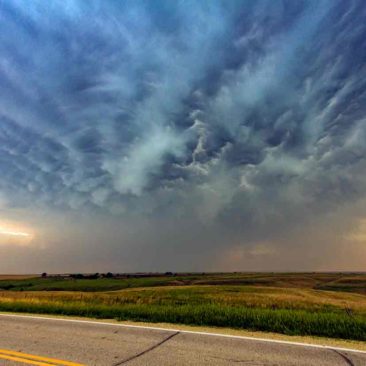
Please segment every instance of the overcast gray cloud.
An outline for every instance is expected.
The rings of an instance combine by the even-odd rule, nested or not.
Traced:
[[[24,1],[0,1],[0,215],[6,225],[34,231],[28,241],[0,234],[0,272],[136,270],[228,270],[363,269],[366,261],[362,238],[366,191],[366,10],[363,1],[169,1]]]

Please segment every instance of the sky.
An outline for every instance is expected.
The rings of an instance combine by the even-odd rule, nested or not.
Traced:
[[[130,272],[141,271],[366,271],[366,6],[363,0],[272,1],[234,0],[118,1],[100,0],[0,0],[0,273]]]

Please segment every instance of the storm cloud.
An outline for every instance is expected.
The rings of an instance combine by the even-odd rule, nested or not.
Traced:
[[[366,254],[360,237],[366,210],[366,8],[363,1],[71,1],[23,1],[0,2],[0,213],[2,218],[29,223],[37,232],[28,246],[0,245],[0,272],[138,270],[233,270],[364,269]]]

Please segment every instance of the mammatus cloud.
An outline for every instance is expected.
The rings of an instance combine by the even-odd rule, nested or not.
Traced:
[[[171,267],[183,270],[218,269],[360,269],[366,260],[362,245],[348,235],[366,215],[363,203],[366,193],[366,99],[365,7],[362,1],[258,1],[254,2],[140,1],[73,1],[15,1],[0,4],[0,210],[2,216],[34,221],[39,233],[43,260],[22,248],[24,259],[11,260],[14,249],[3,255],[0,263],[13,272],[21,261],[28,261],[30,271],[41,266],[46,270],[63,270],[59,265],[61,257],[69,262],[69,269],[159,270]],[[351,246],[349,261],[341,261],[336,254]]]

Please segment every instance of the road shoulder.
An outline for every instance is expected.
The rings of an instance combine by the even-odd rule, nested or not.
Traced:
[[[148,328],[193,333],[227,337],[241,337],[256,340],[270,341],[282,343],[292,343],[307,346],[317,346],[331,348],[336,348],[362,351],[366,352],[366,343],[358,341],[307,336],[290,336],[281,334],[266,332],[241,330],[237,329],[216,327],[193,326],[165,323],[151,323],[143,322],[121,321],[110,319],[99,319],[83,317],[67,316],[42,314],[26,313],[0,312],[0,316],[14,315],[21,317],[33,317],[37,318],[84,322],[88,322],[121,326],[127,326],[139,328]]]

